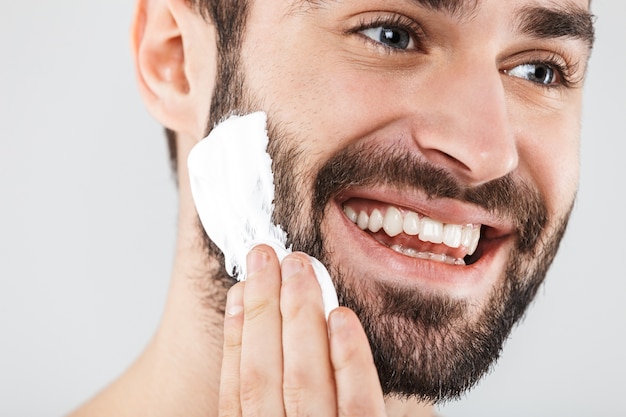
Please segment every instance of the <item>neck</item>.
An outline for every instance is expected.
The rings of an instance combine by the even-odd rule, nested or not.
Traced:
[[[419,403],[414,400],[404,400],[392,397],[385,400],[387,415],[390,417],[434,417],[434,407],[431,405]]]
[[[150,372],[154,373],[153,381],[155,398],[154,404],[159,406],[148,415],[177,415],[198,416],[217,416],[217,410],[223,339],[223,317],[222,313],[227,289],[214,277],[221,267],[218,261],[207,257],[203,236],[192,199],[186,168],[186,158],[195,141],[179,140],[179,187],[179,211],[176,253],[167,303],[159,329],[142,358]],[[183,411],[182,403],[188,408]]]
[[[194,142],[190,140],[179,140],[179,200],[178,233],[174,264],[166,306],[158,330],[144,351],[132,366],[112,384],[87,403],[73,413],[72,417],[103,415],[134,416],[138,415],[165,416],[178,415],[210,417],[217,416],[218,394],[222,352],[222,328],[223,316],[220,312],[227,289],[212,277],[220,267],[216,259],[208,259],[192,199],[186,169],[186,158]]]

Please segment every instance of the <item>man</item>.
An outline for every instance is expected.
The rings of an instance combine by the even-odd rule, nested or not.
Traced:
[[[581,89],[594,35],[588,0],[440,0],[138,0],[133,37],[139,87],[150,112],[169,130],[180,194],[179,235],[169,298],[160,328],[142,356],[122,377],[74,415],[226,416],[365,415],[372,416],[433,415],[433,402],[457,397],[477,382],[498,357],[504,340],[539,288],[564,232],[577,188]],[[248,281],[234,285],[226,274],[220,253],[201,230],[189,188],[185,160],[191,148],[218,122],[230,114],[244,114],[259,110],[266,111],[276,184],[275,219],[288,232],[293,248],[318,258],[330,269],[342,306],[324,318],[319,289],[306,254],[294,253],[280,264],[269,246],[255,247],[248,256]]]

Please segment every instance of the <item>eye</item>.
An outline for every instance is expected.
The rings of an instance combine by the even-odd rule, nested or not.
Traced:
[[[509,75],[547,86],[551,86],[559,83],[559,72],[552,65],[541,63],[528,63],[519,65],[505,72]]]
[[[358,32],[376,42],[395,49],[404,50],[415,49],[415,42],[411,34],[408,30],[402,28],[390,26],[379,26],[363,29]]]

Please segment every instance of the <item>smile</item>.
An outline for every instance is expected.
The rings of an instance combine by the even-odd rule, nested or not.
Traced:
[[[477,250],[481,236],[481,224],[470,223],[464,224],[446,223],[402,207],[359,199],[352,199],[343,203],[343,211],[346,217],[363,231],[367,233],[379,243],[403,255],[413,258],[433,261],[453,265],[463,266],[475,262],[478,257]]]

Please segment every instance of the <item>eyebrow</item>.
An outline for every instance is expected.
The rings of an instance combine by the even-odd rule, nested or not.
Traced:
[[[417,5],[434,11],[445,12],[454,17],[461,20],[466,18],[470,18],[479,7],[481,3],[481,0],[410,0]]]
[[[539,39],[566,38],[581,40],[586,43],[588,48],[592,49],[595,39],[595,31],[594,26],[595,16],[588,11],[577,6],[569,5],[563,7],[553,6],[549,7],[542,7],[530,6],[519,9],[516,13],[515,23],[514,27],[516,31]]]
[[[471,15],[479,6],[482,0],[405,0],[415,4],[420,7],[429,9],[433,11],[442,11],[460,19]],[[295,3],[305,4],[313,8],[317,8],[336,0],[299,0]]]

